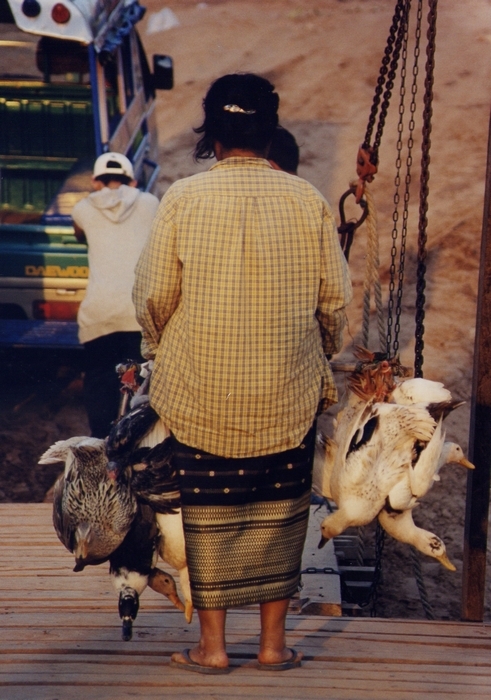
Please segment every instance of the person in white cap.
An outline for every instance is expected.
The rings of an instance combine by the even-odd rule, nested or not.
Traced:
[[[149,233],[159,202],[154,195],[138,190],[131,161],[123,154],[111,152],[99,156],[95,162],[92,179],[94,192],[76,204],[72,212],[75,234],[78,240],[88,244],[89,274],[87,290],[78,312],[79,340],[84,346],[84,399],[92,436],[102,438],[107,436],[112,422],[117,418],[120,396],[120,385],[115,369],[116,365],[129,359],[140,360],[141,333],[131,296],[134,279],[134,270]]]

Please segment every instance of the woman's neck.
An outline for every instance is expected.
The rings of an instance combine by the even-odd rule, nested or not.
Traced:
[[[224,147],[221,143],[215,141],[214,146],[214,151],[217,161],[225,160],[223,159],[232,157],[255,158],[266,158],[267,152],[265,151],[255,151],[248,149],[234,148],[228,149]]]

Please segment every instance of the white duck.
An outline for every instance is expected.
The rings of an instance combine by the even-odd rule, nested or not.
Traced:
[[[445,545],[442,540],[438,536],[431,532],[418,527],[414,523],[411,509],[405,510],[398,512],[393,512],[383,509],[378,516],[379,523],[388,534],[399,541],[410,544],[424,554],[434,558],[450,571],[456,571],[455,567],[449,559],[447,554]]]
[[[388,495],[410,466],[415,441],[429,441],[435,428],[435,422],[426,409],[416,406],[402,406],[377,403],[360,407],[359,414],[350,426],[346,426],[341,415],[334,438],[338,443],[330,483],[332,497],[339,509],[326,517],[321,524],[322,537],[320,546],[349,527],[366,525],[376,517],[385,505]],[[342,434],[343,440],[338,442],[337,434]]]
[[[193,614],[193,608],[188,570],[187,566],[181,508],[175,508],[173,513],[156,513],[156,520],[161,536],[159,548],[159,554],[164,561],[178,571],[185,607],[184,613],[187,623],[191,622]],[[139,447],[152,447],[162,442],[171,433],[160,418],[154,426],[140,442]]]
[[[446,556],[444,543],[437,536],[416,526],[413,521],[411,510],[439,477],[438,470],[447,462],[456,461],[466,467],[472,468],[458,445],[445,442],[445,433],[442,426],[444,417],[462,403],[452,400],[450,392],[439,383],[421,379],[411,379],[392,384],[386,359],[381,364],[381,379],[377,373],[377,359],[365,366],[361,364],[349,384],[351,389],[346,407],[338,414],[333,440],[319,438],[314,466],[314,490],[334,500],[339,509],[326,517],[321,525],[322,537],[319,547],[348,527],[367,524],[376,517],[387,532],[400,541],[408,542],[424,553],[434,557],[450,570],[454,568]],[[367,395],[371,389],[378,398],[387,389],[386,397],[392,403],[377,403]]]
[[[413,493],[413,489],[410,470],[406,478],[401,480],[392,490],[388,496],[386,504],[379,514],[378,519],[385,531],[397,540],[410,544],[426,555],[434,557],[447,569],[455,572],[455,567],[448,558],[443,541],[435,534],[417,526],[413,521],[412,509],[418,505],[418,497]],[[473,470],[474,465],[465,458],[462,449],[458,444],[446,441],[436,457],[436,468],[429,469],[433,476],[415,482],[420,487],[421,496],[425,494],[435,481],[439,480],[438,472],[443,465],[450,463],[456,463]]]

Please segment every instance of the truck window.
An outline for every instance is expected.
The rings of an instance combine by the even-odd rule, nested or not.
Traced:
[[[89,68],[87,47],[77,42],[47,37],[39,37],[22,32],[13,24],[0,24],[0,81],[23,81],[48,83],[89,84]]]

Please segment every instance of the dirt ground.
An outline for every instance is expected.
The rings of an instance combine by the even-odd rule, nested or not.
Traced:
[[[192,162],[193,128],[200,123],[202,98],[212,80],[228,72],[253,71],[273,81],[280,95],[280,122],[294,133],[302,151],[299,174],[313,183],[331,203],[337,216],[337,202],[355,175],[356,153],[363,139],[394,7],[394,0],[213,0],[198,3],[185,0],[166,3],[177,19],[176,27],[147,34],[147,29],[165,5],[159,0],[146,0],[147,12],[140,29],[147,52],[171,54],[175,63],[175,89],[158,95],[156,112],[161,146],[160,195],[176,179],[209,167]],[[438,8],[429,198],[423,376],[443,382],[457,398],[468,402],[446,419],[447,436],[468,448],[473,352],[491,86],[491,0],[468,0],[463,3],[445,1]],[[41,363],[22,363],[19,355],[4,359],[4,391],[0,403],[0,501],[41,501],[56,475],[56,469],[36,466],[37,457],[55,440],[88,431],[81,401],[79,368],[73,358],[44,358]],[[441,536],[458,571],[452,574],[426,557],[421,563],[429,601],[438,620],[460,619],[460,608],[466,476],[462,468],[449,464],[415,513],[417,523]],[[417,233],[421,120],[426,38],[422,31],[415,138],[399,348],[403,363],[412,367],[414,359]],[[380,270],[385,304],[388,296],[393,223],[399,87],[396,82],[381,147],[379,172],[371,188],[377,209],[380,244]],[[386,538],[377,614],[386,617],[425,617],[414,578],[409,547]],[[366,256],[366,231],[359,229],[349,260],[356,296],[348,312],[349,324],[344,350],[335,360],[352,360],[352,345],[360,341]],[[409,43],[405,126],[409,109],[413,43]],[[491,558],[489,554],[485,620],[491,620]],[[372,318],[370,349],[378,349],[376,322]],[[414,9],[410,34],[414,36]]]

